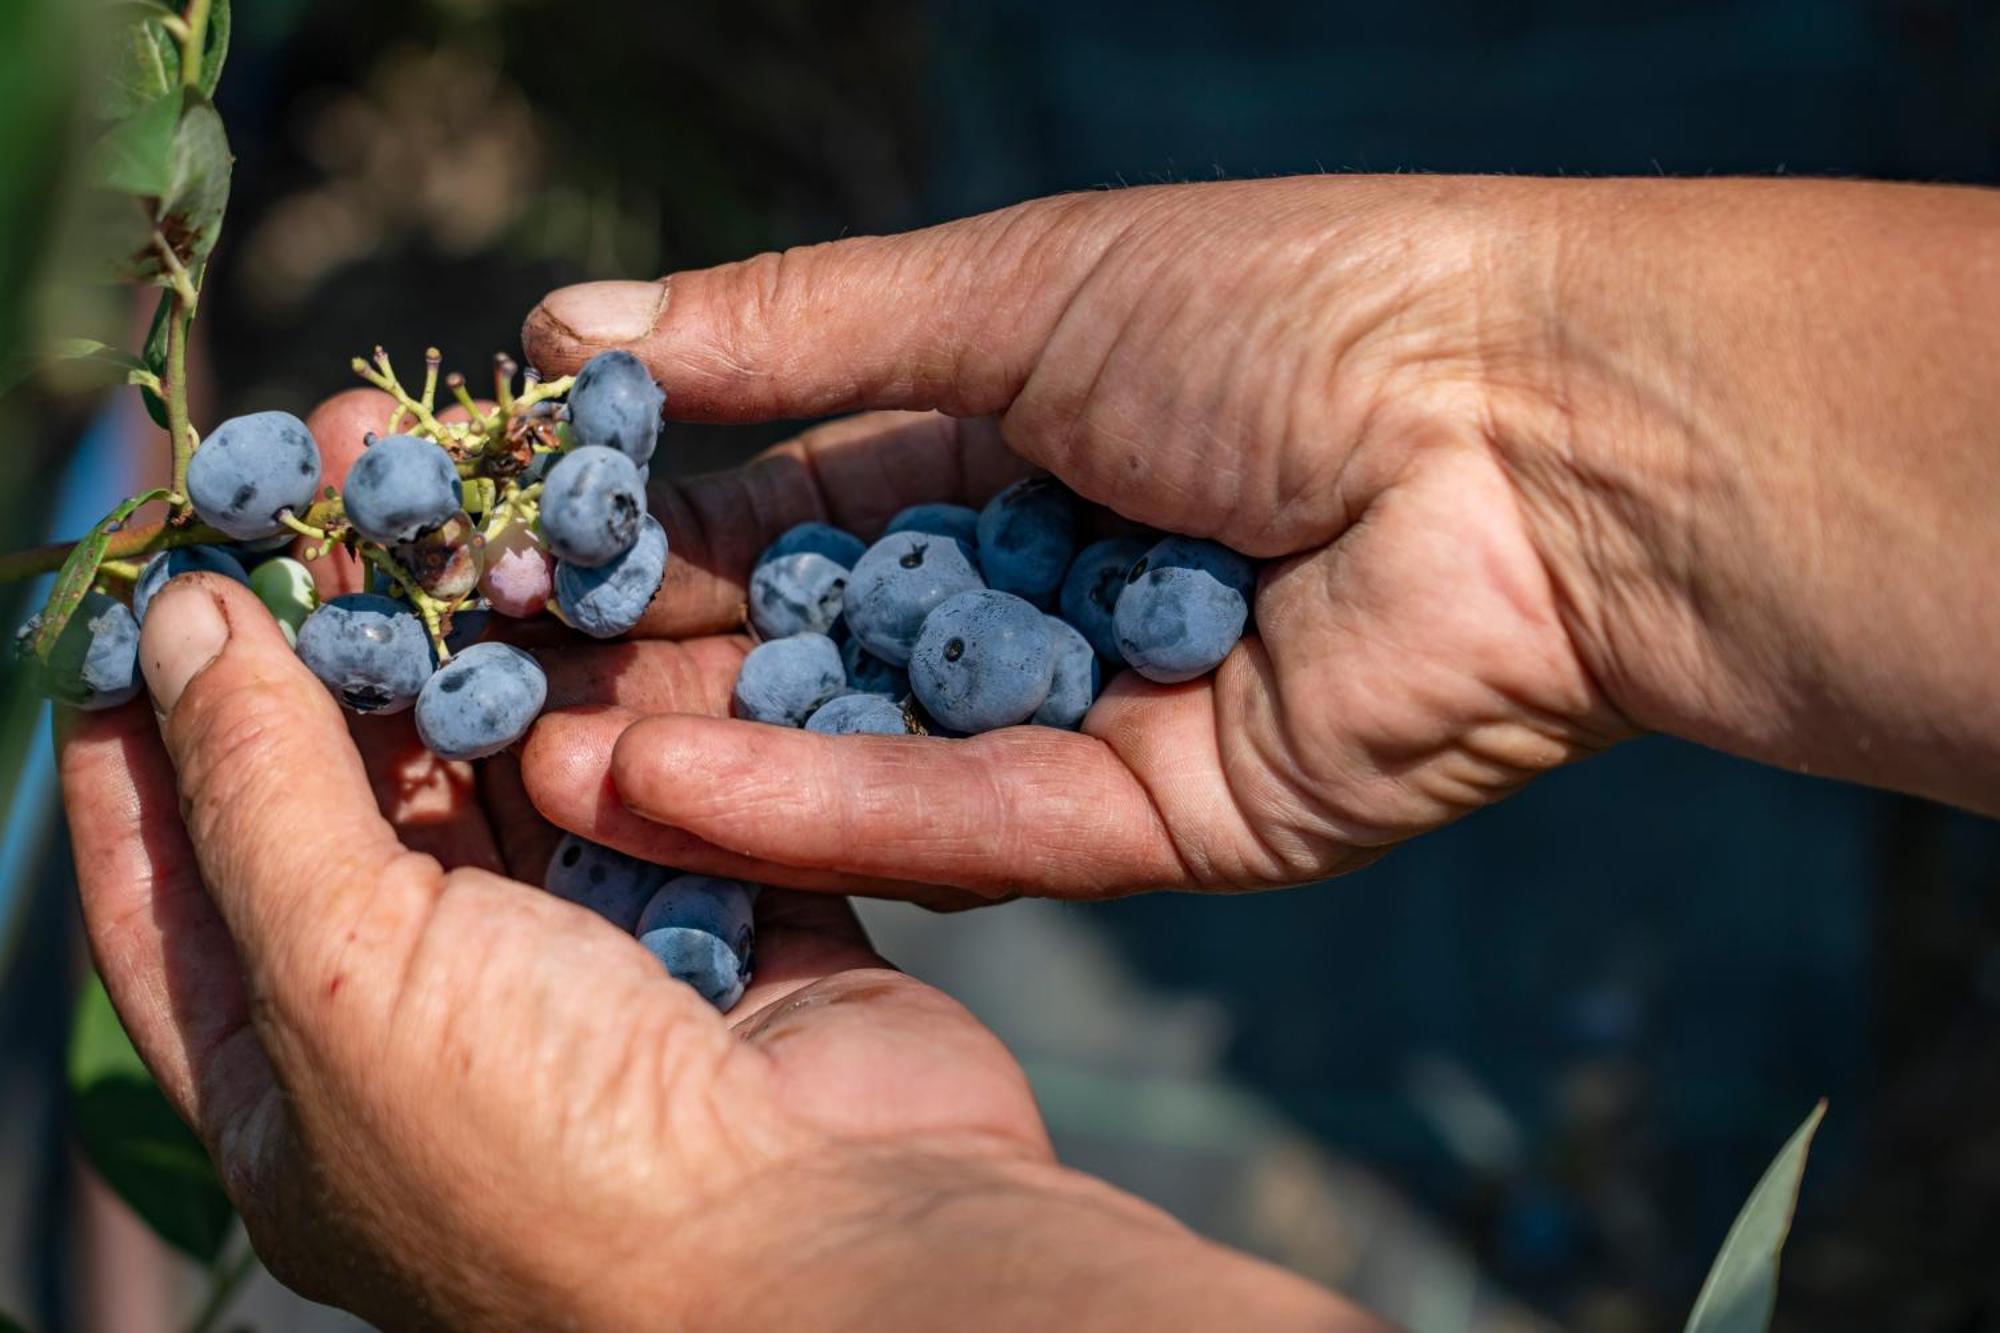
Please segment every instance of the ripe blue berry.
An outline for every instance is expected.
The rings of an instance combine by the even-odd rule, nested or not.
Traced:
[[[556,602],[565,623],[596,638],[612,638],[636,627],[660,587],[667,566],[668,546],[666,532],[649,514],[643,518],[638,537],[624,554],[602,566],[584,567],[558,562],[555,577]]]
[[[851,689],[900,701],[910,694],[907,670],[883,661],[863,648],[859,640],[851,635],[840,644],[848,685]]]
[[[411,542],[445,523],[463,508],[462,484],[452,457],[438,444],[415,436],[401,435],[376,440],[355,460],[341,492],[347,518],[362,536],[385,545]]]
[[[806,633],[766,642],[753,649],[743,660],[734,691],[735,710],[740,718],[800,728],[818,708],[845,688],[845,674],[839,651],[830,638],[820,634]]]
[[[42,689],[53,698],[84,711],[116,707],[136,697],[143,683],[138,670],[139,630],[137,620],[123,603],[96,591],[86,593],[55,642],[49,658],[37,673]],[[43,620],[38,613],[16,634],[17,651],[25,653]]]
[[[947,503],[922,503],[905,508],[891,518],[884,531],[884,535],[905,531],[915,531],[941,537],[949,537],[958,542],[969,559],[977,562],[977,535],[978,513],[967,506]]]
[[[199,572],[214,572],[249,586],[251,581],[240,561],[226,549],[214,546],[188,546],[160,552],[147,561],[134,584],[131,609],[137,621],[142,624],[150,601],[169,580],[181,574]]]
[[[1053,677],[1054,651],[1040,611],[1025,599],[992,589],[962,593],[940,604],[926,617],[908,666],[914,694],[931,716],[951,730],[974,734],[1027,721],[1046,700]]]
[[[551,552],[568,564],[590,568],[607,564],[632,547],[647,511],[644,484],[637,467],[626,455],[605,447],[593,446],[573,450],[550,471],[540,501],[540,528]]]
[[[1046,698],[1030,719],[1037,724],[1074,730],[1078,727],[1094,701],[1100,686],[1100,670],[1097,655],[1086,638],[1071,624],[1055,616],[1045,616],[1044,621],[1054,656],[1051,684]]]
[[[1034,477],[1012,484],[993,498],[980,512],[977,531],[980,565],[989,587],[1016,594],[1041,606],[1049,605],[1074,556],[1077,510],[1074,495],[1051,477]]]
[[[1115,626],[1119,648],[1126,661],[1145,678],[1162,684],[1191,680],[1217,668],[1244,633],[1255,583],[1255,569],[1248,559],[1215,542],[1171,536],[1156,544],[1132,567],[1116,607]]]
[[[906,666],[925,617],[940,603],[957,594],[983,588],[981,576],[956,543],[924,533],[909,531],[884,536],[853,565],[843,599],[847,626],[870,653],[894,666]]]
[[[859,538],[844,530],[822,522],[808,521],[790,527],[765,549],[757,559],[760,564],[779,557],[809,552],[823,556],[839,566],[851,569],[867,548]]]
[[[840,617],[849,570],[822,555],[807,550],[762,561],[753,571],[749,585],[749,618],[761,637],[768,640],[799,633],[830,633]]]
[[[579,446],[611,448],[626,455],[635,465],[646,465],[655,451],[665,395],[641,362],[628,351],[613,350],[596,354],[579,372],[566,400],[570,432]]]
[[[1152,540],[1122,536],[1092,543],[1079,552],[1061,586],[1059,604],[1062,617],[1082,633],[1094,649],[1115,666],[1124,664],[1117,643],[1114,622],[1116,604],[1132,565],[1151,548]]]
[[[851,693],[832,698],[813,713],[805,723],[805,730],[822,734],[839,735],[865,734],[904,735],[910,733],[905,713],[901,705],[879,694]]]
[[[287,509],[302,514],[312,503],[322,475],[318,447],[302,421],[287,413],[269,410],[228,419],[200,444],[190,461],[187,476],[188,497],[201,521],[239,540],[266,538],[286,531],[275,515]]]
[[[347,708],[359,713],[395,713],[412,706],[435,667],[434,655],[422,621],[406,604],[372,593],[355,593],[333,598],[311,614],[299,629],[296,647],[301,659]]]
[[[668,868],[634,858],[571,833],[565,835],[555,851],[545,875],[544,887],[552,894],[596,912],[624,932],[632,932],[646,903],[672,873]]]
[[[536,660],[523,650],[504,643],[488,642],[473,644],[438,668],[424,685],[416,702],[415,723],[426,748],[444,760],[481,759],[508,747],[523,736],[539,714],[546,699],[546,679]]]
[[[493,611],[485,606],[475,605],[460,608],[452,613],[449,627],[444,636],[445,647],[452,655],[457,655],[481,640],[492,623]]]
[[[641,944],[659,958],[671,975],[693,987],[718,1009],[726,1012],[740,1000],[753,968],[755,886],[741,881],[698,875],[681,875],[668,879],[645,905],[634,928]]]

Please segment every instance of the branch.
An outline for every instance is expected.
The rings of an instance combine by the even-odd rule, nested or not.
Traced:
[[[191,545],[226,543],[233,540],[220,531],[199,523],[177,528],[163,522],[128,527],[109,536],[104,558],[112,560],[128,560],[151,555],[157,551]],[[46,545],[0,555],[0,583],[11,582],[56,570],[62,565],[76,543],[66,542]]]

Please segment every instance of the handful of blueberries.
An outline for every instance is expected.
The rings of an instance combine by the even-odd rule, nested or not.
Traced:
[[[423,744],[445,760],[474,760],[501,752],[524,736],[546,702],[546,677],[529,653],[484,637],[494,617],[529,618],[551,612],[581,633],[608,639],[633,630],[665,578],[668,536],[647,510],[645,488],[666,396],[634,356],[617,350],[595,356],[571,382],[529,380],[516,395],[513,364],[500,358],[493,405],[478,404],[449,376],[466,418],[448,425],[432,413],[439,364],[431,352],[421,398],[404,391],[381,351],[355,368],[399,401],[385,436],[370,438],[339,491],[321,487],[320,453],[304,423],[284,412],[259,412],[226,421],[196,447],[187,470],[187,499],[199,519],[233,541],[162,549],[135,572],[127,604],[99,582],[85,594],[37,669],[46,692],[80,709],[112,708],[137,696],[139,627],[154,596],[178,573],[212,572],[248,585],[272,612],[307,666],[351,712],[386,715],[410,709]],[[761,641],[743,660],[733,697],[739,717],[830,734],[966,736],[1023,723],[1078,728],[1110,670],[1128,667],[1156,683],[1183,683],[1216,669],[1246,630],[1256,575],[1251,561],[1216,543],[1175,536],[1084,538],[1101,519],[1051,477],[1011,485],[980,510],[932,502],[901,511],[874,545],[822,522],[798,524],[762,553],[750,578],[748,618]],[[756,884],[671,871],[568,834],[554,853],[544,887],[631,932],[675,975],[725,1011],[739,1000],[751,974]],[[373,590],[318,601],[309,569],[278,551],[301,535],[314,555],[345,547],[372,570]]]
[[[1248,622],[1256,574],[1250,560],[1217,543],[1187,538],[1114,536],[1077,546],[1092,516],[1076,497],[1051,478],[1037,476],[1009,486],[979,511],[951,504],[919,504],[896,515],[873,547],[826,523],[808,522],[791,529],[761,555],[749,584],[749,617],[764,642],[746,655],[733,696],[738,716],[830,734],[938,734],[963,737],[1025,722],[1074,729],[1097,698],[1105,671],[1127,666],[1159,684],[1189,681],[1216,669],[1240,638]]]

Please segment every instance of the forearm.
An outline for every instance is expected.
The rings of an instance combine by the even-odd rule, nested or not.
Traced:
[[[1522,289],[1540,308],[1535,391],[1500,396],[1496,435],[1521,483],[1579,650],[1607,693],[1636,722],[1785,766],[1890,785],[1992,810],[2000,801],[2000,600],[1991,595],[2000,561],[2000,196],[1989,191],[1815,182],[1592,182],[1549,188],[1538,222],[1556,241]]]
[[[722,1284],[699,1327],[837,1330],[924,1328],[982,1329],[1063,1328],[1083,1330],[1223,1329],[1314,1330],[1324,1333],[1386,1333],[1386,1326],[1309,1282],[1197,1237],[1147,1204],[1089,1178],[1052,1166],[943,1159],[918,1163],[838,1163],[822,1177],[789,1180],[786,1225],[799,1239],[775,1248],[767,1232],[745,1243],[745,1258],[767,1256],[754,1270]],[[878,1165],[904,1183],[895,1189],[880,1189]],[[868,1183],[856,1186],[855,1168],[868,1170]],[[774,1269],[771,1252],[786,1256]]]

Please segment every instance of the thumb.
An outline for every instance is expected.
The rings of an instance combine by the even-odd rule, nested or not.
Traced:
[[[525,322],[522,342],[530,362],[549,375],[569,373],[600,351],[622,347],[641,358],[667,390],[670,414],[690,420],[741,421],[810,417],[866,408],[937,409],[958,417],[1001,412],[1013,401],[1097,261],[1122,232],[1139,192],[1046,199],[906,234],[848,239],[674,275],[656,282],[596,282],[560,289],[541,301]]]

